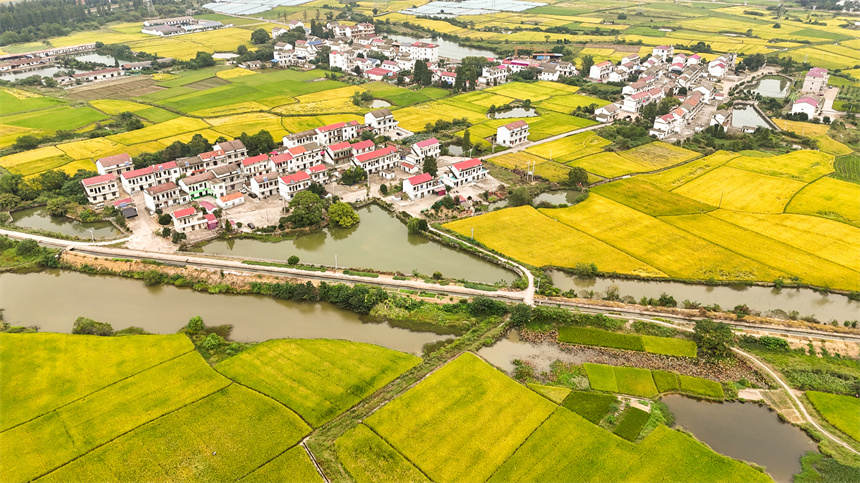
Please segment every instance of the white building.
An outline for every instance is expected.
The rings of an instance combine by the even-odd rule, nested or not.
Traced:
[[[279,179],[278,188],[279,193],[282,199],[289,201],[299,192],[307,189],[311,183],[311,178],[309,174],[303,171],[300,171],[294,174],[282,177]]]
[[[620,104],[614,103],[599,108],[595,110],[595,118],[598,122],[603,123],[614,122],[612,121],[616,120],[620,112]]]
[[[173,181],[161,184],[144,189],[144,198],[145,206],[153,213],[159,209],[163,211],[166,207],[185,204],[190,202],[190,196],[179,188]]]
[[[378,172],[396,167],[400,161],[397,148],[393,146],[389,146],[383,148],[357,155],[353,159],[353,164],[362,168],[369,175],[374,174]]]
[[[816,67],[809,70],[805,76],[801,92],[806,93],[819,95],[823,94],[827,86],[829,78],[828,70],[820,67]]]
[[[105,201],[109,201],[119,197],[119,189],[115,173],[108,173],[102,175],[81,180],[88,202],[96,206],[101,206]]]
[[[263,199],[275,194],[278,190],[279,182],[279,173],[275,171],[259,174],[250,179],[249,188],[258,198]]]
[[[328,181],[328,172],[326,166],[323,164],[317,164],[310,167],[304,171],[311,177],[312,182],[323,184]]]
[[[372,128],[377,135],[384,135],[397,128],[398,124],[390,110],[386,108],[365,114],[365,123]]]
[[[241,168],[242,172],[247,179],[265,171],[269,165],[269,158],[267,154],[262,154],[244,159],[241,163]]]
[[[793,103],[791,111],[791,114],[803,113],[807,115],[807,119],[811,119],[819,113],[822,104],[820,100],[817,96],[804,96]]]
[[[121,173],[120,180],[124,191],[130,195],[132,195],[145,189],[156,185],[171,181],[175,181],[180,177],[181,171],[174,160],[170,162],[159,164],[136,170],[129,171]]]
[[[200,229],[206,228],[207,224],[207,219],[193,207],[187,208],[175,211],[171,215],[173,222],[175,231],[183,233],[191,232]]]
[[[409,178],[403,181],[403,191],[411,199],[419,199],[430,195],[439,187],[439,182],[432,177],[429,173],[423,173]]]
[[[95,162],[98,173],[102,175],[112,173],[118,176],[124,172],[131,171],[133,168],[132,158],[126,153],[100,158]]]
[[[438,158],[441,153],[441,144],[435,137],[415,143],[412,147],[412,152],[419,160],[423,160],[425,158]]]
[[[411,44],[404,44],[400,46],[400,51],[408,54],[414,59],[427,61],[433,63],[437,62],[439,58],[439,45],[430,43],[420,42],[415,42]]]
[[[524,120],[519,120],[504,125],[497,128],[496,142],[500,145],[508,147],[511,147],[526,141],[529,134],[529,126]]]
[[[608,77],[614,69],[614,64],[609,61],[604,61],[597,64],[591,66],[589,73],[589,77],[595,80],[601,80]]]
[[[449,167],[449,171],[447,175],[443,176],[441,180],[446,185],[452,187],[460,186],[471,183],[475,183],[486,178],[488,171],[484,168],[480,159],[474,158],[469,160],[458,162]]]
[[[72,77],[76,80],[80,80],[84,82],[93,82],[122,76],[124,72],[119,68],[108,68],[95,71],[83,73],[75,74]]]
[[[658,57],[661,61],[666,62],[673,58],[674,54],[674,47],[670,45],[662,45],[653,48],[652,53],[652,57]]]
[[[224,210],[243,204],[245,201],[243,193],[233,193],[218,198],[216,201],[217,206]]]

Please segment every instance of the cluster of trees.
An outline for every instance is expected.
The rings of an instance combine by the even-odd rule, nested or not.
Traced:
[[[432,84],[432,77],[433,75],[426,63],[422,61],[417,61],[414,68],[413,73],[413,81],[419,85],[428,86]]]
[[[737,63],[736,68],[737,71],[757,71],[767,63],[768,59],[764,54],[758,53],[745,57],[744,59]]]
[[[437,133],[464,126],[468,127],[471,124],[466,117],[458,119],[456,118],[451,121],[447,121],[440,119],[432,123],[428,122],[424,127],[424,131],[428,132]]]
[[[749,150],[756,150],[764,148],[774,148],[780,146],[784,142],[782,137],[778,134],[767,128],[759,127],[751,134],[729,135],[722,126],[715,125],[709,127],[683,142],[685,146],[695,149],[702,146],[713,149],[721,149],[734,151]],[[814,143],[814,140],[808,140],[807,143]]]
[[[346,310],[350,310],[360,314],[368,314],[375,305],[388,299],[388,294],[383,288],[372,288],[365,285],[358,284],[351,286],[344,284],[331,284],[321,281],[318,287],[309,282],[303,283],[271,283],[251,282],[251,292],[255,294],[268,295],[281,299],[307,302],[326,301]]]
[[[78,170],[73,177],[62,171],[49,170],[27,179],[22,174],[6,174],[0,177],[0,210],[10,210],[28,202],[47,203],[49,207],[53,204],[58,215],[64,215],[69,208],[62,208],[70,203],[85,204],[87,200],[80,180],[98,175],[96,171]]]
[[[343,184],[349,185],[353,185],[367,180],[368,176],[364,169],[358,166],[354,166],[345,170],[342,175],[341,180]]]
[[[24,261],[34,261],[43,266],[51,268],[59,266],[59,263],[55,256],[55,250],[39,246],[37,242],[33,240],[14,240],[6,236],[0,236],[0,253],[4,253],[3,262],[13,265],[17,265]],[[0,321],[2,321],[2,311],[0,311]]]
[[[39,145],[52,142],[61,142],[80,137],[92,139],[118,133],[119,132],[135,130],[144,127],[143,123],[137,116],[130,112],[126,111],[114,116],[113,120],[105,124],[100,122],[91,130],[85,133],[79,133],[69,130],[57,130],[53,136],[47,136],[39,137],[32,135],[25,135],[18,137],[8,149],[11,153],[29,150],[37,148]]]
[[[302,191],[296,194],[289,204],[290,212],[288,216],[282,218],[282,224],[288,223],[297,228],[310,227],[320,225],[326,214],[332,224],[346,228],[356,225],[360,220],[359,216],[350,204],[339,201],[332,202],[328,199],[320,196],[325,193],[321,185],[316,184],[316,189]]]
[[[363,106],[373,101],[374,97],[372,92],[368,91],[360,92],[362,91],[356,91],[352,97],[352,103],[357,106]]]

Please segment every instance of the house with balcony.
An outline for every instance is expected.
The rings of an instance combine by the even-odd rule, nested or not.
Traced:
[[[384,135],[397,128],[398,124],[390,110],[385,108],[365,114],[365,123],[374,130],[374,133],[378,135]]]
[[[133,164],[132,159],[129,154],[125,153],[115,155],[97,159],[96,164],[97,171],[101,175],[112,173],[120,176],[121,173],[133,170]]]
[[[243,204],[245,201],[244,194],[236,192],[238,193],[233,193],[220,197],[216,201],[216,205],[220,208],[224,210]]]
[[[305,170],[310,176],[312,181],[317,183],[322,184],[328,181],[328,172],[327,168],[324,164],[320,163],[310,167]]]
[[[342,142],[327,146],[324,152],[324,162],[335,166],[349,163],[353,156],[353,150],[352,145],[348,142]]]
[[[803,93],[822,95],[827,87],[829,77],[828,70],[820,67],[814,67],[807,72],[805,76],[801,91]]]
[[[81,180],[88,202],[95,206],[102,206],[105,202],[119,198],[119,187],[115,173],[109,173],[101,175]]]
[[[250,178],[267,170],[269,163],[269,158],[267,154],[260,154],[255,156],[246,158],[241,161],[241,170],[245,177]]]
[[[182,233],[187,233],[206,228],[208,223],[205,217],[193,207],[190,207],[174,211],[171,215],[175,231]]]
[[[236,161],[231,163],[222,165],[209,170],[219,182],[223,183],[223,190],[229,192],[238,191],[245,184],[247,179],[243,171],[240,166],[240,162]]]
[[[278,191],[281,198],[287,201],[291,201],[294,196],[299,192],[307,189],[311,183],[311,177],[306,171],[298,171],[297,173],[279,178],[278,187]]]
[[[278,191],[279,178],[280,174],[276,171],[270,171],[270,172],[259,174],[250,179],[249,186],[251,192],[261,199],[266,198],[274,194]]]
[[[511,147],[526,141],[529,134],[529,126],[524,120],[519,120],[504,125],[497,128],[496,142],[500,145],[508,147]]]
[[[174,182],[169,182],[147,188],[143,191],[145,206],[152,212],[159,210],[163,211],[170,206],[180,205],[190,203],[191,199],[189,195],[185,192]]]
[[[438,159],[441,153],[441,144],[435,137],[426,140],[420,141],[412,145],[411,152],[420,160],[427,158],[431,158]]]
[[[201,173],[179,179],[178,185],[185,193],[189,195],[191,199],[196,199],[205,196],[215,196],[214,184],[216,179],[215,175],[208,171],[206,171]]]
[[[440,179],[444,184],[450,187],[462,186],[471,183],[475,183],[487,177],[488,171],[484,168],[481,160],[476,158],[459,162],[452,165],[448,168],[448,172]]]
[[[176,181],[180,176],[182,172],[175,161],[159,164],[136,170],[129,171],[121,173],[120,178],[123,190],[130,195],[140,192],[147,188],[170,181]]]
[[[427,172],[411,177],[403,181],[403,192],[412,200],[423,198],[432,194],[439,188],[439,181],[433,178],[434,177]]]
[[[398,149],[393,146],[386,147],[354,156],[353,160],[353,164],[362,168],[369,175],[394,168],[400,163]]]

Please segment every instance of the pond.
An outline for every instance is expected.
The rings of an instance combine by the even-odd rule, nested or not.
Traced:
[[[562,292],[573,290],[591,290],[597,293],[603,293],[611,286],[618,286],[620,296],[631,296],[638,301],[641,297],[658,298],[663,292],[673,296],[679,305],[685,299],[705,305],[719,304],[723,309],[730,310],[739,304],[745,304],[752,309],[762,312],[779,309],[786,312],[797,311],[802,316],[813,315],[820,320],[856,320],[860,309],[860,302],[849,300],[846,296],[834,294],[824,295],[809,289],[784,288],[779,290],[771,287],[751,286],[715,286],[691,284],[668,281],[651,281],[599,278],[579,278],[560,271],[550,271],[553,282]]]
[[[203,252],[246,257],[283,260],[293,255],[298,255],[303,263],[335,265],[335,256],[339,267],[363,268],[410,273],[415,270],[428,275],[438,270],[447,277],[492,283],[502,280],[510,282],[516,279],[516,274],[478,257],[434,242],[421,235],[409,235],[406,227],[390,213],[375,205],[370,205],[357,210],[361,218],[359,225],[349,228],[332,227],[293,239],[272,243],[249,239],[227,240],[216,240],[196,249]]]
[[[732,109],[731,126],[740,129],[746,127],[754,127],[752,128],[763,127],[768,128],[770,127],[766,121],[760,116],[752,106],[748,105],[738,105]]]
[[[100,276],[57,270],[24,274],[0,273],[0,308],[4,308],[4,319],[12,325],[38,325],[43,332],[70,333],[75,319],[80,316],[111,324],[116,331],[135,325],[153,333],[164,334],[175,333],[194,316],[201,316],[207,325],[233,324],[231,339],[244,342],[283,338],[328,338],[370,343],[420,356],[423,345],[453,338],[449,335],[413,331],[340,309],[328,303],[300,303],[253,295],[214,295],[171,286],[146,287],[141,281],[116,277]],[[51,303],[44,303],[49,296]]]
[[[530,362],[534,365],[536,372],[548,372],[552,363],[557,360],[569,363],[581,364],[593,360],[600,354],[596,351],[586,347],[578,347],[576,353],[564,352],[556,343],[547,341],[536,343],[523,341],[516,330],[510,330],[505,337],[491,346],[482,348],[476,353],[491,364],[512,375],[515,367],[513,361],[517,359]]]
[[[768,408],[749,403],[714,403],[694,400],[678,395],[669,395],[662,398],[676,418],[675,426],[680,427],[687,431],[719,453],[738,459],[764,466],[768,474],[777,482],[788,483],[792,481],[792,475],[801,472],[800,457],[806,453],[817,449],[816,443],[798,428],[779,420],[778,416]]]
[[[502,119],[513,118],[534,117],[538,116],[536,109],[532,108],[527,109],[520,107],[504,111],[498,111],[494,113],[487,114],[488,119]]]
[[[44,207],[39,207],[12,212],[13,223],[18,226],[62,234],[68,236],[74,236],[84,239],[110,239],[123,234],[109,222],[103,221],[85,223],[65,217],[57,217],[51,216],[46,212]],[[91,235],[90,229],[94,230]]]
[[[42,68],[21,72],[0,74],[0,79],[8,81],[13,81],[27,78],[34,75],[45,77],[53,77],[53,75],[61,70],[65,71],[74,70],[76,74],[84,71],[76,69],[69,69],[59,66],[47,66]]]
[[[779,98],[784,98],[789,94],[791,82],[788,78],[780,76],[763,76],[753,89],[749,89],[754,93],[757,93],[764,97]]]
[[[582,194],[580,191],[572,190],[557,190],[555,191],[545,192],[538,195],[533,199],[533,205],[543,202],[547,202],[555,205],[564,204],[572,205],[578,197]]]
[[[384,100],[378,99],[374,99],[369,105],[370,108],[378,109],[383,108],[390,107],[391,105],[390,103]]]
[[[85,62],[95,62],[103,64],[109,67],[113,67],[116,65],[117,59],[112,56],[95,53],[86,53],[88,54],[74,55],[74,57],[80,61]],[[124,62],[120,60],[120,64],[123,64]]]
[[[439,38],[434,39],[428,38],[423,38],[401,35],[388,35],[388,37],[399,42],[411,42],[420,41],[439,45],[439,56],[454,59],[460,59],[471,56],[495,58],[496,54],[490,51],[461,46],[455,42],[449,41]]]

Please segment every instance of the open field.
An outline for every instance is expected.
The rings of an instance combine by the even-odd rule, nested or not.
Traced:
[[[638,437],[640,432],[650,417],[650,413],[647,412],[632,406],[613,432],[615,434],[629,441],[635,441]]]
[[[595,392],[577,391],[573,391],[564,401],[559,403],[564,407],[578,414],[594,424],[599,423],[609,410],[610,406],[617,401],[617,396]]]
[[[593,132],[589,131],[535,146],[530,147],[525,150],[528,153],[539,157],[564,163],[583,156],[601,151],[599,149],[611,143]]]
[[[417,357],[383,348],[375,345],[333,340],[293,340],[283,339],[268,341],[218,364],[217,370],[228,377],[278,401],[295,411],[314,427],[321,425],[371,394],[419,362]]]
[[[716,399],[724,399],[724,394],[722,386],[717,382],[699,378],[683,375],[678,375],[680,386],[680,391],[700,396],[710,397]]]
[[[3,116],[3,124],[36,129],[69,130],[77,129],[97,121],[107,119],[106,115],[88,106],[82,106],[74,107],[66,105],[44,109]]]
[[[583,365],[587,374],[591,388],[600,391],[625,394],[648,398],[653,398],[663,392],[678,391],[696,396],[701,396],[716,399],[724,399],[722,387],[719,383],[705,379],[661,371],[652,371],[647,369],[587,363]]]
[[[335,444],[338,458],[353,479],[358,483],[374,483],[380,481],[387,481],[409,483],[427,482],[431,481],[405,458],[369,428],[363,424],[359,424],[336,440]]]
[[[513,381],[472,354],[466,352],[366,419],[365,423],[411,461],[429,477],[437,481],[485,481],[553,411],[556,405]]]
[[[303,447],[295,446],[271,461],[258,468],[240,480],[246,483],[270,483],[274,481],[283,481],[307,483],[320,483],[324,481],[311,461]]]
[[[782,177],[809,183],[833,171],[833,155],[818,151],[801,150],[778,156],[769,157],[764,163],[761,158],[742,156],[731,160],[724,166],[728,167],[742,169],[772,176]]]
[[[855,397],[838,395],[813,391],[807,391],[805,394],[822,417],[836,428],[848,435],[856,441],[860,441],[860,399]]]
[[[625,179],[594,187],[593,192],[646,214],[653,216],[706,213],[715,210],[716,207],[699,202],[673,192],[667,191],[638,177]]]
[[[680,166],[658,173],[647,175],[640,178],[648,181],[666,190],[672,190],[704,174],[725,164],[730,160],[738,156],[737,153],[725,151],[718,151],[710,155]]]
[[[534,383],[529,383],[528,387],[538,393],[555,403],[560,404],[568,397],[571,392],[570,388],[543,385]]]
[[[690,181],[672,191],[674,192],[713,206],[740,211],[759,213],[781,213],[793,196],[805,186],[805,182],[756,173],[751,171],[722,166]]]
[[[678,374],[664,371],[652,370],[652,374],[657,390],[661,393],[681,390],[680,389],[680,383],[678,379]]]
[[[659,141],[655,141],[626,151],[619,151],[618,154],[622,157],[645,167],[650,171],[675,165],[692,159],[701,156],[697,153],[692,151]]]
[[[688,435],[659,426],[639,444],[633,444],[592,424],[580,416],[564,408],[558,408],[492,476],[489,482],[511,482],[580,481],[587,482],[698,481],[765,482],[771,480],[767,475],[743,463],[718,454]]]
[[[808,185],[797,193],[786,207],[785,212],[814,215],[838,221],[860,227],[860,206],[856,201],[860,196],[860,185],[853,183],[825,177]]]

